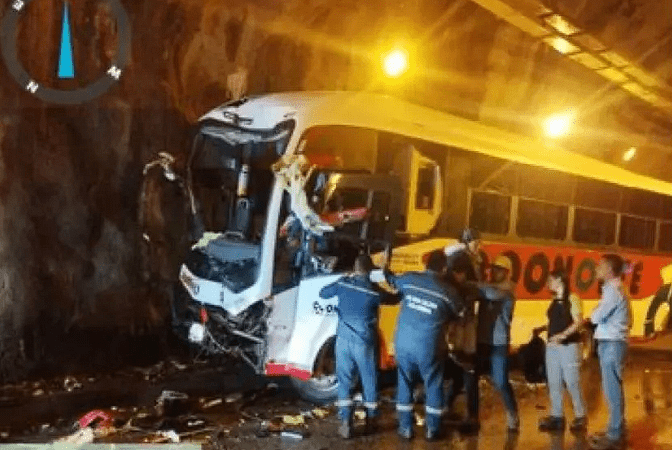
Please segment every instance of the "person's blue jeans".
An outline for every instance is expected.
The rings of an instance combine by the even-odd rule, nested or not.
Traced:
[[[564,417],[563,406],[563,385],[566,385],[567,389],[571,396],[575,418],[585,417],[585,403],[583,399],[582,389],[580,381],[580,343],[570,343],[565,345],[553,344],[548,344],[546,348],[546,362],[547,384],[551,401],[551,416],[556,417]]]
[[[357,373],[361,380],[363,392],[362,396],[364,405],[367,411],[367,417],[375,417],[377,413],[378,390],[377,379],[376,349],[375,342],[366,342],[356,334],[348,332],[337,336],[335,349],[336,357],[336,372],[338,384],[338,398],[337,405],[339,409],[339,418],[344,421],[352,420],[353,408],[352,391],[357,380]]]
[[[508,350],[508,346],[502,345],[496,345],[478,344],[477,351],[478,364],[477,375],[471,381],[475,386],[466,386],[467,389],[472,388],[476,393],[471,400],[472,404],[470,410],[475,412],[478,417],[479,405],[479,392],[478,379],[481,374],[489,374],[494,386],[500,393],[506,410],[509,415],[517,416],[518,412],[518,408],[509,378]]]
[[[609,409],[609,417],[608,428],[606,432],[606,436],[611,439],[617,440],[623,437],[625,429],[624,410],[624,398],[622,374],[627,347],[627,341],[598,340],[598,346],[597,351],[600,364],[603,390]]]
[[[400,430],[411,430],[413,425],[413,388],[418,376],[423,380],[426,396],[425,402],[426,418],[426,427],[429,432],[438,432],[441,424],[441,418],[443,410],[443,391],[444,359],[432,354],[425,354],[420,345],[412,351],[398,348],[396,357],[398,378],[397,391],[397,410]]]

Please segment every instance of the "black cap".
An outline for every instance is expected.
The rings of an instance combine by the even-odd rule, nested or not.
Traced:
[[[435,250],[430,253],[426,264],[426,268],[434,272],[438,273],[442,271],[446,265],[446,256],[442,250]]]

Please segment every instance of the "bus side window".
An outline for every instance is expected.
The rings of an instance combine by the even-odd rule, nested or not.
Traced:
[[[469,221],[469,225],[487,233],[504,235],[508,233],[509,229],[509,222],[511,207],[511,197],[507,195],[502,195],[494,193],[473,191],[471,199],[471,206]]]

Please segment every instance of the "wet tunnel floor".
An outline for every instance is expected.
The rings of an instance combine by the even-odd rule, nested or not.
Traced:
[[[356,435],[352,440],[344,441],[335,436],[337,423],[333,408],[318,408],[298,399],[287,380],[258,377],[240,364],[230,363],[220,368],[207,364],[185,365],[175,362],[165,362],[151,368],[125,370],[109,374],[93,376],[74,375],[73,379],[32,382],[0,389],[0,442],[49,442],[71,433],[77,419],[92,409],[102,409],[117,418],[114,431],[106,436],[99,435],[95,442],[165,442],[170,440],[161,431],[173,430],[186,442],[200,443],[209,449],[369,449],[494,449],[515,450],[588,448],[585,436],[570,433],[550,434],[537,432],[537,420],[548,413],[548,399],[545,386],[524,384],[519,373],[511,374],[521,413],[521,429],[519,434],[508,434],[505,429],[505,418],[499,397],[489,386],[482,389],[481,432],[474,436],[466,436],[447,425],[445,439],[429,444],[422,439],[423,429],[417,426],[415,441],[403,442],[397,438],[393,399],[394,386],[384,387],[381,394],[382,404],[381,431],[371,436]],[[626,414],[629,430],[628,448],[640,450],[672,450],[672,355],[664,353],[645,353],[637,351],[629,355],[625,373]],[[588,407],[590,432],[601,431],[607,421],[607,409],[603,398],[597,361],[591,359],[583,369],[583,381]],[[156,412],[155,401],[165,389],[188,394],[189,398],[173,411]],[[572,418],[569,400],[566,396],[565,408],[568,420]],[[459,397],[456,407],[459,413],[463,408],[463,397]],[[291,433],[282,436],[281,429]]]

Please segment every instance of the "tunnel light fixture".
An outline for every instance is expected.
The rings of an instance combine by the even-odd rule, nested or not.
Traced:
[[[409,58],[408,53],[406,50],[399,48],[395,48],[383,56],[383,68],[386,75],[392,78],[397,78],[404,74],[408,70],[409,64]]]
[[[546,135],[552,138],[557,138],[566,135],[569,131],[574,120],[574,115],[571,113],[566,113],[564,114],[559,114],[549,117],[546,121],[544,125]]]
[[[563,35],[572,35],[580,32],[581,30],[572,24],[565,18],[558,14],[551,14],[543,19],[547,25]]]
[[[631,147],[623,153],[623,160],[627,162],[633,159],[637,151],[636,147]]]

